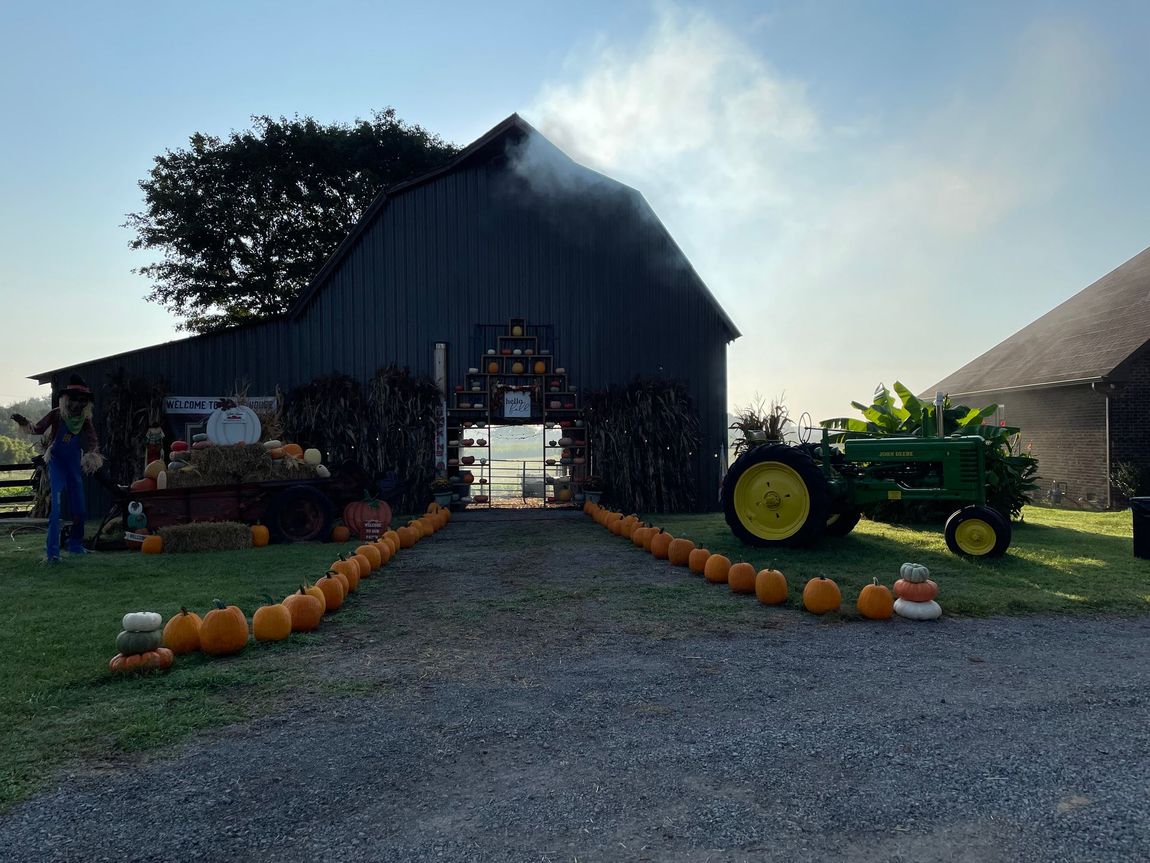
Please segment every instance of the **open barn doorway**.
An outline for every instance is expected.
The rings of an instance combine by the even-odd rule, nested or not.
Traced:
[[[528,508],[545,506],[548,486],[544,461],[545,431],[543,425],[496,425],[491,428],[490,441],[490,459],[488,477],[490,502],[493,507],[510,508]]]

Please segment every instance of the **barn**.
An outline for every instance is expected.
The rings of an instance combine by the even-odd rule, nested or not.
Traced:
[[[999,404],[1001,421],[1022,428],[1023,444],[1031,446],[1039,461],[1042,493],[1053,502],[1090,507],[1111,507],[1124,503],[1113,479],[1120,476],[1150,478],[1150,249],[1146,249],[996,346],[937,383],[929,392],[942,391],[970,405]]]
[[[699,422],[698,444],[676,469],[692,479],[695,507],[711,508],[726,461],[726,346],[740,333],[639,192],[575,162],[516,114],[465,148],[447,166],[382,192],[312,280],[297,302],[276,319],[93,360],[33,376],[36,381],[57,386],[75,371],[97,389],[114,376],[164,381],[167,394],[191,397],[227,396],[241,380],[255,396],[287,391],[323,375],[342,374],[364,382],[383,366],[394,365],[435,380],[444,391],[450,451],[439,454],[454,464],[461,454],[454,446],[467,422],[537,422],[581,428],[589,397],[640,379],[674,381],[687,395]],[[529,415],[503,416],[507,392],[530,393]],[[574,453],[581,469],[566,471],[573,477],[591,472],[593,459]]]

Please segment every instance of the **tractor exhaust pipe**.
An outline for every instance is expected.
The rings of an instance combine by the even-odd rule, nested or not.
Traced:
[[[944,396],[941,391],[937,391],[934,402],[935,409],[936,429],[936,435],[940,438],[944,437],[944,418],[943,414]]]

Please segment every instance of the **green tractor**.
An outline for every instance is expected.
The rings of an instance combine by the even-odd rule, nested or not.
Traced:
[[[954,504],[954,513],[946,520],[945,539],[952,553],[977,558],[998,557],[1005,553],[1013,537],[1009,519],[987,504],[987,474],[984,437],[970,434],[929,435],[924,424],[922,437],[868,437],[856,432],[840,433],[823,428],[821,441],[791,444],[763,442],[752,446],[733,463],[722,483],[722,502],[727,523],[741,541],[758,546],[797,546],[811,544],[825,535],[846,536],[859,521],[862,507],[883,501],[945,502]]]

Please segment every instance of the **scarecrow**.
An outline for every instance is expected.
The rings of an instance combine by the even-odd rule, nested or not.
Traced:
[[[48,563],[59,563],[61,544],[61,511],[65,495],[73,523],[68,535],[68,551],[75,554],[87,553],[83,543],[85,516],[84,474],[93,474],[101,468],[104,460],[99,451],[99,444],[92,418],[92,392],[80,377],[73,374],[68,385],[59,391],[58,406],[34,425],[17,413],[11,417],[27,434],[40,435],[49,430],[51,442],[44,456],[48,466],[51,489],[51,503],[46,549]]]

